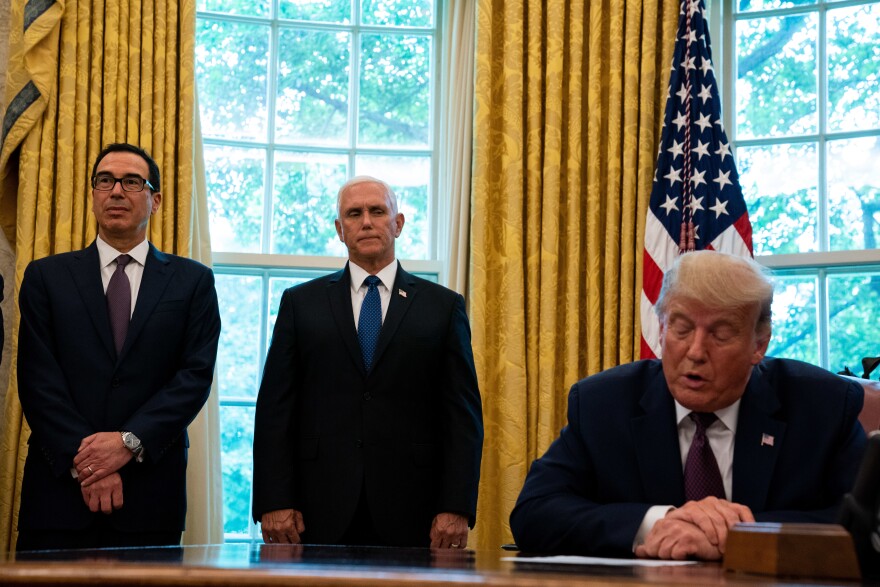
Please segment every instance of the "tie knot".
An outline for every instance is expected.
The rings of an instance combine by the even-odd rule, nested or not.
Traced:
[[[373,288],[378,286],[381,282],[380,278],[374,275],[370,275],[363,281],[369,288]]]
[[[695,423],[699,431],[700,430],[704,430],[711,426],[718,418],[714,413],[708,412],[709,413],[701,412],[691,412],[689,416]]]
[[[117,266],[124,268],[132,259],[131,255],[125,254],[121,254],[116,258]]]

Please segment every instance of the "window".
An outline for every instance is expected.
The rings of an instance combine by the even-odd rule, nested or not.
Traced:
[[[214,265],[223,326],[218,357],[225,528],[227,540],[251,540],[258,532],[250,517],[254,407],[262,368],[283,289],[343,267],[346,250],[334,231],[336,193],[340,185],[354,175],[368,174],[388,181],[394,188],[407,222],[396,251],[409,270],[437,282],[443,261],[437,258],[437,199],[435,194],[437,57],[440,40],[436,0],[198,0],[196,70],[204,144]]]
[[[738,169],[753,228],[755,254],[759,261],[773,268],[779,279],[773,307],[774,332],[769,354],[804,360],[839,372],[845,365],[861,375],[860,358],[880,354],[880,342],[873,329],[880,311],[880,253],[877,243],[880,231],[880,23],[879,1],[763,0],[715,0],[713,8],[721,14],[721,61],[725,122],[735,149]]]

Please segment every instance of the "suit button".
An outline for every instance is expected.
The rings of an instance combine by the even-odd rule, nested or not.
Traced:
[[[363,395],[363,399],[368,401],[372,399],[371,393],[369,392],[365,392]]]
[[[114,378],[112,381],[112,387],[114,387],[115,388],[120,386],[120,382],[119,378]]]
[[[363,444],[363,441],[359,439],[356,442],[356,447],[358,448],[362,448]]]

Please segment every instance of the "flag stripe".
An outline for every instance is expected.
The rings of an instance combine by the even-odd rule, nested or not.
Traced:
[[[659,322],[654,310],[661,288],[663,276],[681,253],[692,250],[709,249],[744,256],[752,256],[752,231],[735,164],[722,123],[719,94],[712,64],[708,26],[704,19],[705,7],[704,0],[682,0],[654,182],[646,222],[643,261],[643,289],[641,303],[641,357],[648,358],[660,355]]]

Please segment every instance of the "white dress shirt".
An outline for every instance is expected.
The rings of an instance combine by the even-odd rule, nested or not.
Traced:
[[[149,251],[148,241],[146,239],[126,253],[132,257],[133,262],[129,262],[124,269],[131,285],[131,313],[133,314],[136,304],[139,288],[142,280],[144,267]],[[98,236],[96,240],[99,256],[102,282],[105,294],[111,278],[117,267],[116,258],[123,253],[119,252]]]
[[[715,457],[722,479],[726,499],[731,501],[732,491],[732,469],[735,434],[738,418],[740,399],[733,404],[714,413],[719,418],[706,429],[707,439]],[[675,401],[680,453],[683,471],[696,428],[696,424],[688,417],[691,411]],[[633,548],[643,543],[646,537],[657,521],[665,516],[675,506],[667,505],[656,505],[648,509],[636,535]]]
[[[361,307],[369,287],[363,282],[370,274],[365,270],[349,260],[349,268],[351,283],[351,293],[352,307],[356,330],[358,326]],[[391,293],[398,267],[396,259],[375,274],[382,281],[378,286],[382,311],[382,318],[383,324],[390,303]]]

